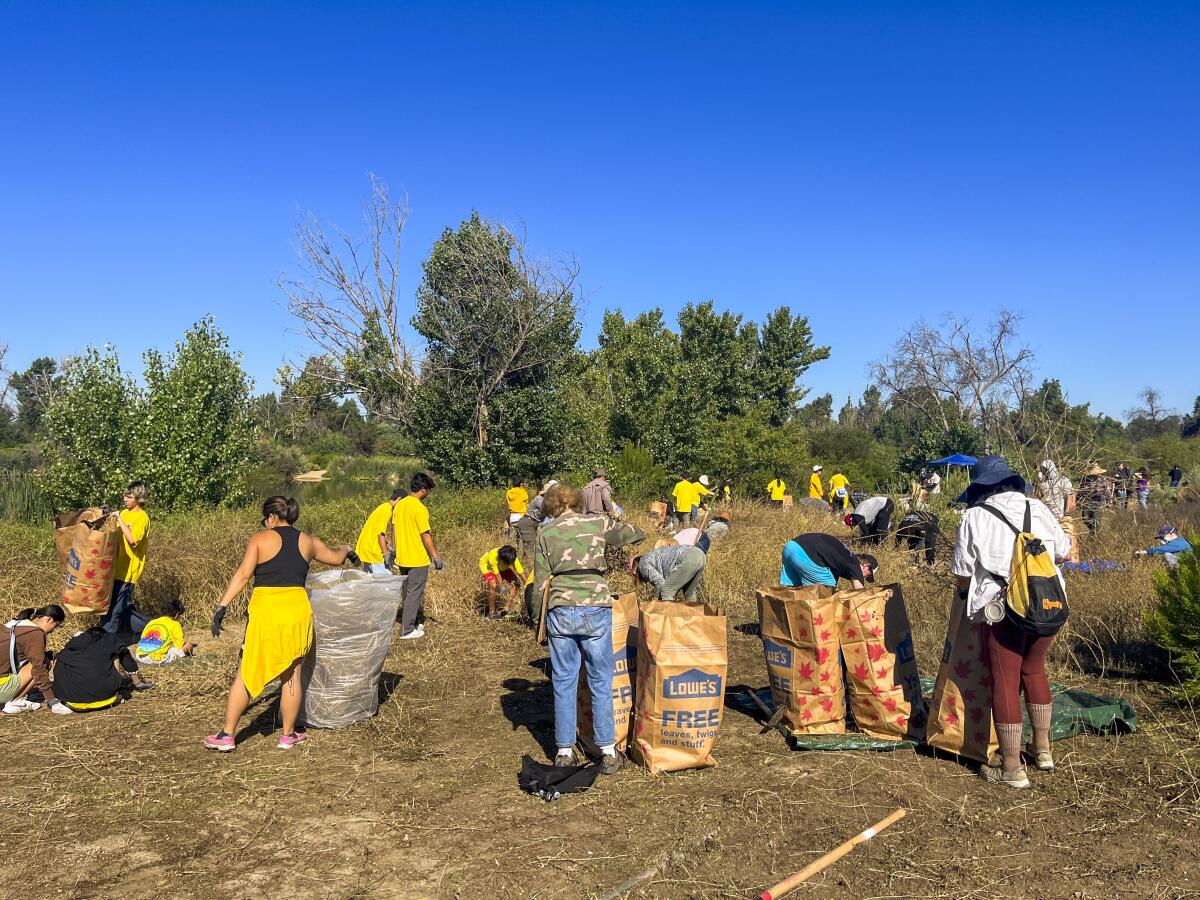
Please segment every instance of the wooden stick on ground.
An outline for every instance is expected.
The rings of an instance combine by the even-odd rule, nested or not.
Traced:
[[[805,881],[848,854],[858,845],[867,841],[905,816],[906,812],[905,808],[899,808],[877,823],[819,858],[798,872],[765,891],[761,895],[762,900],[776,900],[793,890]]]

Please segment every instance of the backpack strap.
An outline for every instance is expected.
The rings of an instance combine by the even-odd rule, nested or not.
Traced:
[[[986,504],[981,504],[978,508],[985,510],[1005,524],[1016,536],[1022,532],[1014,526],[1000,511]],[[1029,505],[1027,501],[1025,516],[1025,530],[1028,530],[1030,523],[1030,514]]]
[[[1022,532],[1032,534],[1031,507],[1029,500],[1027,499],[1024,514]]]

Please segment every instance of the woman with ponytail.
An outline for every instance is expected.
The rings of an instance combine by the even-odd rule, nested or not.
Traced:
[[[205,738],[205,746],[224,753],[235,749],[235,730],[251,699],[258,696],[269,683],[278,678],[281,683],[280,711],[284,728],[277,747],[282,750],[290,749],[307,739],[295,727],[301,705],[300,664],[313,642],[313,616],[305,585],[310,563],[314,560],[330,565],[359,564],[359,559],[349,546],[332,551],[321,541],[294,528],[301,512],[296,499],[277,496],[269,498],[262,507],[262,530],[251,537],[241,563],[231,579],[212,617],[212,635],[219,638],[227,607],[253,577],[254,587],[248,607],[249,618],[239,670],[229,691],[223,729]]]
[[[0,700],[4,714],[13,715],[40,709],[42,704],[28,699],[27,694],[36,687],[54,712],[71,712],[55,697],[49,675],[51,656],[46,647],[46,637],[65,621],[65,610],[57,604],[49,604],[39,609],[27,608],[18,613],[15,618],[0,626]]]

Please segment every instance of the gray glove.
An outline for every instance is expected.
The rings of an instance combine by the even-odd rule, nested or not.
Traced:
[[[431,561],[432,565],[435,570],[441,572],[444,568],[444,562],[440,556],[434,556]]]

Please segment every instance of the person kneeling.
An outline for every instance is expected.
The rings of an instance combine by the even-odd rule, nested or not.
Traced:
[[[182,627],[176,619],[168,616],[163,616],[151,620],[143,630],[135,650],[135,657],[139,664],[150,665],[168,664],[192,656],[195,650],[194,643],[184,640]]]
[[[92,627],[72,638],[63,650],[57,654],[54,669],[54,689],[57,696],[73,712],[87,711],[106,708],[117,703],[124,680],[122,672],[130,674],[134,690],[148,690],[152,685],[142,679],[138,671],[138,665],[119,636],[100,627]]]
[[[501,615],[514,613],[522,590],[526,582],[525,573],[515,548],[509,544],[491,550],[479,558],[479,567],[486,586],[488,617],[497,617],[497,595],[501,582],[505,585],[504,611]]]

